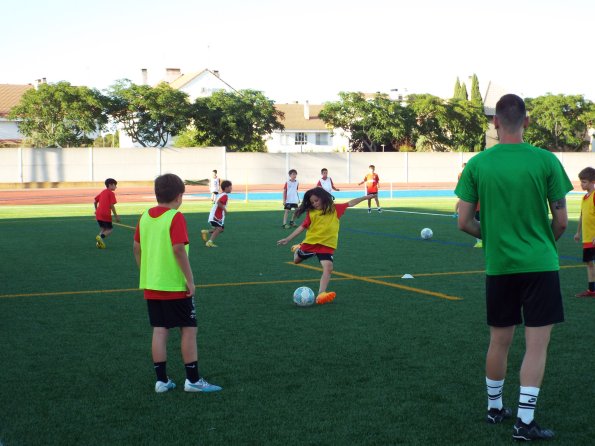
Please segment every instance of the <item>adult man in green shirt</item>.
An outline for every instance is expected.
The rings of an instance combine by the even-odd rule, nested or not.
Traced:
[[[556,242],[567,227],[567,214],[565,196],[573,187],[557,157],[548,151],[523,142],[523,134],[529,123],[524,102],[519,96],[507,94],[497,102],[494,123],[498,133],[499,144],[469,159],[454,193],[460,198],[458,223],[459,229],[483,240],[486,263],[486,295],[487,321],[490,328],[490,342],[486,359],[486,383],[488,395],[488,411],[486,419],[489,423],[498,423],[512,415],[512,411],[502,405],[502,394],[509,350],[516,326],[524,321],[526,349],[520,372],[520,392],[517,419],[513,429],[513,438],[520,440],[548,439],[555,435],[551,430],[540,428],[534,420],[534,412],[544,373],[548,345],[553,324],[564,321],[564,317],[558,273],[559,266]],[[477,202],[481,203],[481,223],[474,219]],[[550,223],[548,206],[553,216]]]

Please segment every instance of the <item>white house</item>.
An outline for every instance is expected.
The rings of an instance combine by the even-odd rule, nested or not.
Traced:
[[[275,108],[285,114],[281,122],[285,126],[284,130],[277,130],[271,134],[267,144],[268,152],[272,153],[287,152],[343,152],[349,150],[349,136],[343,129],[331,129],[327,127],[322,119],[318,116],[324,105],[309,104],[306,100],[304,104],[295,103],[291,104],[276,104]]]
[[[8,114],[13,107],[18,105],[23,94],[34,86],[30,84],[22,85],[0,84],[0,147],[11,146],[17,146],[22,143],[24,137],[19,131],[17,122],[7,118]]]
[[[223,90],[229,92],[237,91],[220,78],[219,71],[206,69],[186,74],[182,74],[180,68],[166,68],[165,78],[159,82],[166,82],[173,88],[179,90],[188,94],[190,102],[194,102],[196,98],[210,96],[213,92]],[[120,133],[119,138],[120,147],[143,147],[139,144],[133,142],[131,137],[119,126]],[[142,69],[142,84],[148,84],[148,74],[147,69]],[[165,146],[170,146],[173,142],[170,140]]]

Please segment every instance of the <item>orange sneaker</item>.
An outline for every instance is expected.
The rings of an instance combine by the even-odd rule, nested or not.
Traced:
[[[584,291],[575,295],[575,297],[595,297],[595,291],[585,290],[587,291]]]
[[[301,245],[301,242],[300,244],[293,245],[290,249],[292,253],[293,253],[299,249],[300,249]]]
[[[316,304],[320,304],[320,305],[332,302],[335,298],[337,293],[333,292],[321,292],[316,298]]]

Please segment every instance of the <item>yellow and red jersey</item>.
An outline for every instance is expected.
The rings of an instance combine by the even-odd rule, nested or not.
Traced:
[[[595,195],[594,191],[589,191],[583,198],[581,204],[581,227],[583,248],[594,248],[593,241],[595,237]]]

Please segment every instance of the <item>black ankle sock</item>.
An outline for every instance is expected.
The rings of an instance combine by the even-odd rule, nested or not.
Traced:
[[[103,233],[101,233],[100,236],[102,239],[105,238],[105,234]]]
[[[199,374],[198,368],[197,361],[186,364],[185,363],[186,378],[192,383],[194,383],[198,381],[200,377]]]
[[[588,286],[589,291],[595,291],[595,282],[590,282],[589,281]]]
[[[168,379],[166,371],[166,362],[156,362],[158,363],[154,363],[154,368],[157,376],[157,380],[165,383],[168,382]]]

